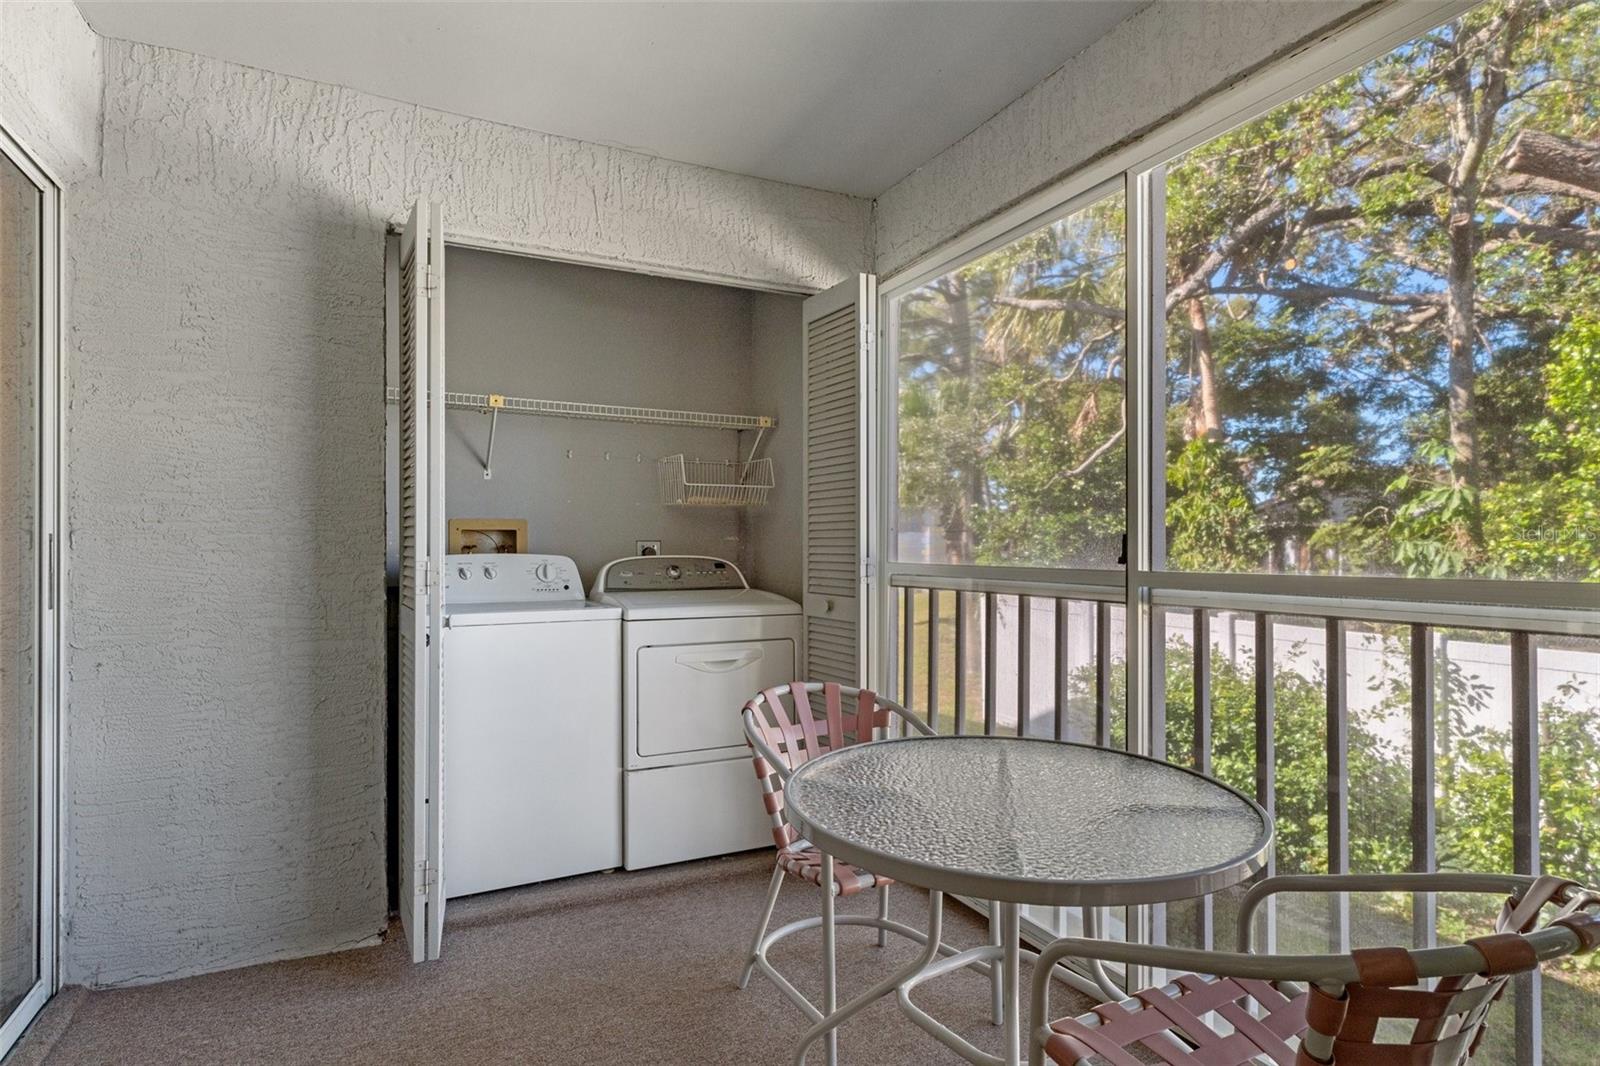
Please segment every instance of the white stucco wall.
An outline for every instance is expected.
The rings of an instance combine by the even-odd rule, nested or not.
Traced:
[[[180,52],[106,40],[104,167],[71,189],[70,636],[66,980],[99,984],[140,982],[336,948],[372,939],[384,926],[384,584],[383,232],[419,195],[444,201],[453,232],[501,245],[779,287],[822,288],[869,262],[869,203],[753,179],[446,114]]]
[[[1157,0],[1118,26],[971,133],[883,193],[875,211],[876,271],[885,276],[1110,150],[1132,140],[1273,59],[1311,41],[1373,3],[1369,0]]]
[[[33,0],[14,0],[0,4],[0,122],[64,182],[76,181],[99,165],[102,66],[100,38],[89,28],[74,3]]]

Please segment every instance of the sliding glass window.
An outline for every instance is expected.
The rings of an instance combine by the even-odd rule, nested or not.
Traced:
[[[1263,80],[1069,180],[1058,205],[946,262],[885,282],[885,475],[880,682],[947,731],[1020,732],[1136,748],[1202,769],[1255,796],[1277,819],[1276,873],[1499,870],[1600,879],[1600,437],[1600,0],[1491,0],[1478,6],[1438,4],[1431,28],[1413,6],[1391,5]],[[1293,951],[1456,941],[1485,930],[1494,903],[1464,898],[1350,897],[1268,907],[1260,940]],[[1600,982],[1592,968],[1566,964],[1518,984],[1483,1053],[1494,1061],[1587,1062],[1600,1035]],[[1232,944],[1237,893],[1108,917],[1110,933],[1210,946]],[[1033,914],[1045,933],[1083,929],[1081,916]]]
[[[1600,5],[1496,0],[1184,154],[1165,168],[1165,284],[1167,563],[1177,570],[1591,580],[1600,574],[1600,424],[1595,419],[1600,377],[1600,191],[1593,187],[1600,118]]]
[[[1114,570],[1121,554],[1124,502],[1126,267],[1124,196],[1120,189],[896,297],[891,309],[898,412],[896,560],[916,562]]]

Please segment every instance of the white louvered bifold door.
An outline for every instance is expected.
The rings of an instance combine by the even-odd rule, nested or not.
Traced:
[[[805,574],[804,591],[806,680],[862,684],[866,670],[868,545],[867,533],[869,452],[867,417],[876,333],[876,278],[863,274],[806,300],[804,307],[805,423]]]
[[[400,918],[415,963],[438,957],[441,943],[444,896],[442,878],[442,620],[441,567],[445,548],[442,461],[443,439],[443,240],[439,204],[417,203],[401,238],[399,338],[400,509],[399,522],[400,586],[399,624],[398,827],[400,858]]]

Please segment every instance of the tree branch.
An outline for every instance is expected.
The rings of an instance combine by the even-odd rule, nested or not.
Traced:
[[[1509,241],[1525,240],[1573,251],[1600,252],[1600,230],[1577,229],[1523,222],[1493,223],[1487,229],[1486,235],[1490,240]]]
[[[1262,286],[1231,285],[1212,288],[1211,293],[1268,296],[1298,303],[1332,299],[1348,299],[1385,306],[1416,307],[1439,307],[1446,303],[1445,293],[1389,293],[1344,286],[1332,286],[1313,283],[1297,283],[1291,287],[1281,288]]]
[[[1524,129],[1515,136],[1500,162],[1507,171],[1581,189],[1591,194],[1600,194],[1600,144],[1559,136],[1533,129]]]
[[[1087,300],[1077,299],[1045,299],[1010,297],[995,297],[994,302],[999,305],[1029,311],[1070,312],[1095,315],[1120,321],[1124,320],[1126,316],[1124,309]]]

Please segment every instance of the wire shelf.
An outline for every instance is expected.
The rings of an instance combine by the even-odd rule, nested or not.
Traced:
[[[732,507],[765,505],[775,482],[771,458],[743,462],[737,461],[688,459],[682,454],[662,458],[657,464],[662,504],[672,506]]]
[[[683,427],[735,430],[764,430],[776,427],[776,419],[770,416],[748,415],[663,409],[506,396],[495,398],[500,402],[491,404],[491,395],[446,391],[445,398],[446,407],[482,410],[496,409],[510,413],[641,424],[673,425]],[[398,402],[399,390],[390,386],[386,393],[389,402]]]

